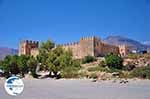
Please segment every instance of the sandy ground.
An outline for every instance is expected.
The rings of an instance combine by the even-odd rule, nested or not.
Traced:
[[[130,80],[129,83],[125,84],[121,84],[118,82],[114,83],[111,81],[105,81],[93,82],[90,80],[67,80],[59,79],[61,80],[45,79],[23,79],[25,87],[23,93],[17,96],[11,96],[6,93],[4,89],[4,82],[5,80],[0,79],[0,99],[150,99],[150,80]]]

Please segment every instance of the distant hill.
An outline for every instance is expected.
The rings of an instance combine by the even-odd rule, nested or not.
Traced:
[[[150,41],[146,41],[142,43],[145,45],[149,45],[150,47]]]
[[[150,45],[146,45],[142,43],[135,40],[130,39],[125,37],[119,36],[110,36],[105,39],[103,40],[106,42],[113,45],[119,45],[124,44],[129,46],[133,49],[142,50],[150,49]]]
[[[16,49],[9,48],[5,47],[0,47],[0,60],[4,59],[5,56],[9,55],[13,55],[18,54],[18,50]]]

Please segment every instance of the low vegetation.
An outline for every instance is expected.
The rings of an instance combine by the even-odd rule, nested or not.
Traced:
[[[134,77],[146,79],[150,79],[150,66],[145,66],[147,67],[138,67],[133,70],[130,74],[131,77]]]
[[[83,64],[92,62],[96,61],[96,58],[93,56],[88,56],[90,55],[86,56],[85,57],[82,61]]]
[[[94,72],[90,74],[89,77],[89,78],[96,79],[98,78],[97,74]]]
[[[88,71],[91,72],[97,71],[104,72],[110,72],[109,68],[98,66],[94,67],[92,67],[88,68]]]
[[[150,59],[150,53],[145,53],[147,54],[130,54],[126,57],[128,58],[131,59],[137,59],[141,58]]]
[[[89,67],[87,70],[90,72],[99,72],[114,73],[118,73],[118,76],[121,78],[132,78],[136,77],[137,78],[150,79],[150,66],[140,67],[135,67],[137,66],[130,64],[132,65],[128,64],[127,66],[123,66],[122,61],[123,63],[123,59],[120,57],[116,55],[112,54],[108,54],[105,58],[105,61],[100,63],[100,64],[94,67]],[[94,75],[93,73],[92,76]]]
[[[78,73],[80,72],[78,72],[80,68],[72,67],[65,67],[61,72],[61,77],[64,78],[78,78],[80,74]]]

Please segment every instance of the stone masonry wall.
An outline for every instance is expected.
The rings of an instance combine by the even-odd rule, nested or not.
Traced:
[[[39,44],[39,42],[35,41],[30,41],[32,40],[28,41],[30,40],[24,40],[26,41],[22,41],[19,46],[19,55],[31,55],[31,50],[37,48],[38,48]]]
[[[118,47],[104,43],[105,42],[101,41],[102,40],[96,37],[87,37],[85,38],[81,38],[79,42],[78,43],[74,43],[62,45],[62,46],[64,49],[68,49],[72,50],[74,58],[84,58],[85,56],[89,56],[88,55],[97,57],[107,55],[105,54],[112,53],[119,54],[119,47]]]
[[[62,46],[65,50],[71,50],[74,58],[76,59],[80,59],[85,57],[86,56],[90,55],[91,56],[99,57],[100,56],[104,56],[109,53],[113,53],[122,55],[124,56],[128,54],[128,49],[127,47],[122,45],[123,46],[118,46],[110,45],[102,41],[101,39],[94,36],[93,37],[89,37],[81,38],[79,42],[69,43],[61,45],[58,46]],[[38,50],[39,42],[26,40],[26,41],[21,42],[19,50],[19,55],[28,55],[37,56],[39,54]]]

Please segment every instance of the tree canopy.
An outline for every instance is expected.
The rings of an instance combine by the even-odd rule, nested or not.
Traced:
[[[80,68],[80,63],[78,61],[74,60],[72,56],[72,52],[69,50],[64,50],[61,46],[55,47],[54,41],[53,43],[51,40],[48,40],[48,41],[41,43],[39,50],[39,55],[37,57],[22,55],[20,56],[16,55],[10,56],[6,56],[4,60],[0,62],[0,67],[3,71],[4,69],[5,74],[8,76],[12,74],[21,74],[23,78],[25,73],[26,74],[30,71],[33,77],[37,77],[36,70],[38,64],[38,67],[40,63],[40,70],[47,70],[51,73],[50,74],[51,77],[53,73],[54,75],[52,76],[56,77],[60,77],[61,76],[61,72],[64,72],[64,70],[78,70],[76,69]]]

